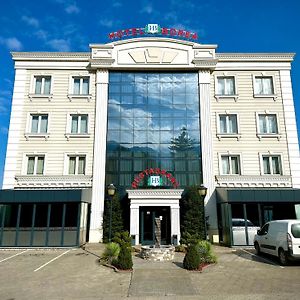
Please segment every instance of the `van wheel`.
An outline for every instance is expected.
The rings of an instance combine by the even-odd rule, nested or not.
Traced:
[[[286,266],[288,263],[288,259],[286,254],[284,250],[283,249],[279,249],[279,253],[278,255],[281,266],[282,265]]]
[[[256,241],[254,245],[255,249],[256,255],[260,255],[261,253],[259,245]]]

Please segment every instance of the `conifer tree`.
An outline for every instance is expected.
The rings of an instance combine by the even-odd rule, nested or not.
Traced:
[[[194,147],[195,140],[189,137],[186,127],[182,127],[181,132],[178,137],[174,138],[171,139],[171,146],[169,146],[169,148],[173,153],[178,152],[182,152],[190,150],[192,150]]]
[[[105,202],[104,208],[103,223],[103,242],[107,243],[109,240],[109,235],[110,213],[110,206],[112,203],[112,211],[111,232],[111,238],[113,239],[116,233],[120,232],[124,230],[124,227],[122,215],[122,211],[118,193],[115,193],[115,194],[112,198],[107,196]]]

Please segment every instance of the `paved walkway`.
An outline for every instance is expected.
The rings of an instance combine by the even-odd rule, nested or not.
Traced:
[[[140,297],[153,296],[169,296],[196,295],[197,292],[194,288],[190,277],[187,271],[182,268],[183,255],[177,252],[173,262],[150,262],[142,259],[137,256],[133,257],[134,269],[130,287],[129,290],[129,296],[136,296]]]
[[[182,269],[183,254],[177,253],[173,262],[149,262],[134,255],[133,259],[134,265],[133,272],[115,272],[111,269],[100,265],[99,258],[104,248],[103,244],[87,245],[85,249],[74,249],[38,250],[34,249],[0,250],[0,299],[29,300],[49,299],[53,300],[78,299],[134,299],[201,299],[210,300],[229,299],[246,300],[279,299],[299,299],[300,263],[286,267],[279,266],[276,260],[269,257],[258,257],[251,253],[252,250],[242,249],[233,249],[215,246],[214,248],[219,260],[217,264],[208,267],[202,272],[190,272]]]

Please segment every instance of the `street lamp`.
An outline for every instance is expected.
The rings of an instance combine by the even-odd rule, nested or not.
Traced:
[[[205,209],[204,200],[207,194],[207,189],[202,183],[198,188],[198,192],[201,197],[203,201],[202,200],[203,210],[203,214],[204,230],[204,235],[206,241],[207,238],[207,233],[206,224]]]
[[[116,187],[112,184],[110,184],[107,188],[108,196],[109,194],[110,206],[110,211],[109,228],[109,242],[111,242],[111,238],[112,216],[112,204],[113,196],[114,196],[116,191]]]

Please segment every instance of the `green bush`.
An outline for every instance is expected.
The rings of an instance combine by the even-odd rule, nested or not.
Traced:
[[[204,205],[203,198],[199,195],[197,186],[192,186],[186,188],[181,200],[180,204],[181,208],[180,211],[182,239],[184,239],[187,234],[194,236],[198,239],[206,239],[205,234],[204,211]],[[188,243],[183,242],[187,245]]]
[[[203,263],[208,263],[208,264],[217,262],[217,258],[215,254],[213,252],[211,244],[207,241],[202,240],[197,242],[196,246],[200,256],[200,262]]]
[[[119,255],[117,259],[113,261],[113,265],[119,269],[124,270],[131,270],[133,266],[131,251],[131,248],[130,248],[124,244],[120,246],[121,247]]]
[[[197,234],[191,234],[187,232],[186,232],[184,233],[183,234],[181,238],[180,243],[180,244],[187,245],[187,246],[191,244],[197,244],[199,240],[201,240],[200,236]]]
[[[181,244],[182,245],[179,245],[175,246],[175,251],[177,252],[181,252],[185,253],[186,251],[186,246]]]
[[[194,244],[190,244],[187,248],[187,252],[184,258],[183,263],[184,268],[188,270],[196,270],[199,268],[200,262],[200,256],[199,252],[197,248],[197,245],[193,243]]]
[[[112,242],[112,243],[107,244],[104,252],[101,258],[101,260],[107,263],[111,264],[113,260],[117,259],[119,255],[120,251],[120,245],[117,243]]]
[[[131,247],[131,237],[128,231],[125,231],[121,232],[117,232],[114,237],[113,240],[113,241],[117,243],[121,246],[124,244],[129,247]]]
[[[119,269],[124,270],[128,270],[132,269],[133,264],[132,260],[131,247],[131,238],[129,233],[127,232],[119,232],[115,234],[114,241],[120,245],[120,252],[117,258],[113,260],[112,264]]]

